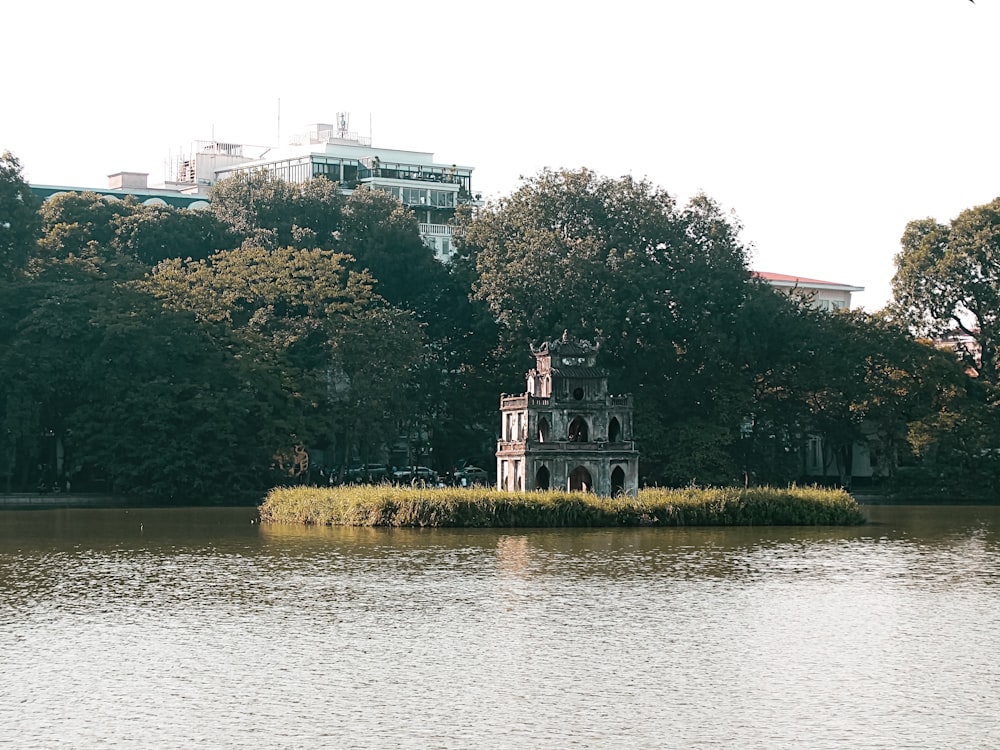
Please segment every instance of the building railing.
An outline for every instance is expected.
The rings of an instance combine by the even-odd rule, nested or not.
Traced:
[[[453,235],[452,226],[444,224],[419,223],[418,228],[420,234],[424,236],[428,235],[439,236],[449,236]]]
[[[542,397],[522,394],[518,395],[505,396],[501,397],[501,409],[523,409],[529,406],[547,407],[551,405],[552,397]],[[632,407],[633,399],[632,395],[613,395],[608,397],[608,405],[612,407]],[[424,226],[448,226],[446,225],[428,225],[420,224],[422,234],[430,233],[424,230]],[[453,234],[449,230],[448,234]]]
[[[363,179],[369,178],[399,180],[420,183],[445,189],[458,190],[461,198],[470,201],[478,201],[482,198],[481,193],[473,193],[471,189],[471,170],[463,168],[454,170],[443,166],[384,161],[373,155],[358,158],[359,177]]]
[[[355,132],[347,132],[334,129],[324,129],[301,134],[296,134],[290,137],[288,141],[289,145],[298,146],[309,144],[314,145],[342,141],[347,141],[363,146],[371,146],[371,137],[363,136]]]
[[[635,451],[635,441],[618,441],[614,442],[602,441],[581,442],[577,441],[548,441],[542,442],[533,439],[521,441],[497,441],[497,450],[502,452],[529,449],[533,452],[569,453],[603,451]]]
[[[243,144],[231,143],[226,143],[215,141],[206,141],[200,140],[195,142],[196,153],[200,155],[211,155],[215,154],[220,155],[236,157],[243,157]]]

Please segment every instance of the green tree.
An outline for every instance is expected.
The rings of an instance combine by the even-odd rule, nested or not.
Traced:
[[[255,436],[274,420],[256,396],[265,373],[254,372],[191,317],[167,311],[152,298],[67,262],[59,269],[19,283],[14,294],[0,298],[3,318],[12,321],[7,344],[0,352],[0,430],[6,449],[0,463],[8,488],[33,489],[37,484],[188,500],[229,495],[255,481],[258,492],[266,484],[254,467],[266,466],[269,453],[259,454],[266,442]],[[247,393],[248,383],[257,384],[253,393]]]
[[[840,315],[849,328],[849,335],[862,345],[864,387],[851,404],[851,411],[859,415],[863,422],[865,438],[869,441],[874,464],[893,480],[899,456],[912,450],[909,440],[913,423],[933,417],[953,390],[964,387],[968,380],[960,365],[951,354],[936,347],[930,341],[913,339],[909,332],[887,313],[867,314],[861,310]]]
[[[750,283],[747,303],[738,324],[739,362],[752,386],[739,443],[740,460],[744,481],[751,483],[781,484],[800,478],[803,469],[801,452],[810,427],[810,408],[805,396],[812,386],[815,357],[826,348],[821,336],[820,312],[799,300],[784,294],[762,280],[755,279]]]
[[[43,235],[37,255],[36,270],[56,262],[71,261],[108,274],[129,277],[139,276],[162,260],[173,258],[201,260],[221,249],[231,249],[240,243],[211,212],[140,204],[132,196],[119,201],[96,193],[61,193],[47,201],[41,211]]]
[[[731,481],[737,472],[735,449],[741,417],[749,396],[749,385],[733,355],[737,349],[737,323],[746,300],[749,276],[739,225],[705,196],[698,196],[681,209],[668,193],[642,180],[605,178],[585,169],[573,171],[545,171],[527,181],[512,195],[485,209],[462,228],[462,251],[475,260],[478,276],[473,290],[499,325],[498,369],[509,374],[502,390],[523,389],[522,371],[527,367],[527,343],[566,329],[578,334],[596,332],[606,337],[606,362],[613,366],[612,386],[636,393],[636,424],[647,479],[672,483]]]
[[[888,314],[873,315],[860,311],[822,312],[811,305],[809,299],[783,295],[761,282],[755,282],[744,320],[745,360],[754,380],[754,395],[741,443],[747,470],[757,481],[778,482],[800,478],[808,439],[822,438],[824,472],[837,471],[842,484],[849,484],[855,448],[866,445],[875,468],[893,477],[898,456],[907,453],[908,425],[933,413],[944,389],[956,385],[964,376],[955,359],[925,342],[917,341]]]
[[[470,420],[467,392],[469,367],[463,348],[477,324],[469,298],[468,279],[451,274],[421,239],[415,214],[396,198],[379,189],[357,188],[346,198],[338,192],[336,185],[321,177],[298,184],[289,184],[261,172],[218,183],[213,192],[213,211],[246,241],[272,249],[288,244],[296,247],[331,249],[354,258],[355,267],[368,273],[374,284],[374,291],[394,308],[411,311],[422,328],[426,345],[421,353],[419,366],[410,371],[407,423],[417,432],[432,432],[437,455],[454,455],[449,445],[467,443],[467,433],[461,426]]]
[[[93,342],[87,322],[89,311],[99,298],[90,285],[23,280],[9,285],[0,297],[0,320],[5,321],[1,335],[5,343],[0,349],[0,427],[5,443],[4,472],[9,489],[11,482],[19,489],[33,488],[42,478],[51,483],[59,473],[55,460],[56,445],[66,439],[67,421],[87,385],[81,375],[82,358]]]
[[[13,279],[26,265],[40,231],[40,223],[37,213],[38,203],[24,178],[21,165],[15,156],[8,151],[4,151],[0,159],[0,281]]]
[[[894,309],[912,328],[917,335],[935,337],[959,332],[975,342],[975,346],[959,350],[986,381],[996,384],[1000,370],[1000,230],[1000,197],[990,203],[965,210],[946,226],[928,218],[908,223],[901,241],[902,250],[896,257],[896,273],[893,280]]]
[[[194,501],[234,497],[246,492],[258,492],[268,485],[267,467],[274,449],[269,427],[275,422],[275,399],[267,396],[280,388],[267,370],[238,356],[222,336],[214,335],[211,327],[188,312],[164,309],[157,300],[130,287],[119,286],[91,315],[93,347],[83,360],[82,375],[90,387],[69,420],[75,470],[104,474],[113,491],[165,500]]]
[[[182,209],[170,206],[146,205],[137,205],[129,212],[121,214],[113,218],[114,234],[112,244],[117,250],[148,268],[164,260],[173,258],[197,260],[203,260],[219,250],[233,249],[240,243],[211,211]]]
[[[78,271],[106,278],[120,279],[135,278],[143,274],[146,270],[134,257],[122,252],[115,242],[119,218],[135,213],[139,205],[132,197],[122,200],[107,198],[92,192],[77,193],[71,192],[54,196],[44,203],[41,209],[42,235],[29,267],[33,275],[52,277],[62,275],[68,278]]]
[[[4,344],[0,349],[0,416],[4,458],[0,460],[8,483],[24,489],[41,481],[49,485],[72,474],[62,458],[70,448],[69,427],[73,412],[91,385],[82,375],[84,358],[94,345],[95,328],[90,323],[90,314],[112,290],[107,277],[123,275],[122,265],[109,247],[111,232],[108,226],[114,208],[94,194],[84,195],[68,194],[54,197],[35,212],[33,222],[41,232],[39,239],[23,252],[22,260],[26,273],[9,282],[0,295],[0,333]]]
[[[333,250],[353,256],[359,269],[367,269],[376,281],[378,294],[395,306],[413,311],[421,321],[435,327],[447,320],[441,311],[448,290],[446,270],[420,238],[418,224],[412,211],[386,192],[364,188],[355,189],[348,197],[339,192],[337,184],[321,177],[298,183],[290,183],[263,172],[252,172],[221,181],[212,188],[212,211],[239,239],[267,248],[290,247]]]
[[[380,190],[356,189],[348,198],[345,204],[336,249],[354,256],[359,268],[367,269],[376,280],[378,293],[395,306],[413,311],[421,322],[427,324],[432,339],[449,335],[452,329],[452,320],[448,313],[455,299],[466,297],[451,287],[448,272],[444,265],[435,259],[432,251],[420,238],[418,224],[413,212],[394,197]]]
[[[237,347],[238,356],[266,369],[280,386],[271,439],[276,451],[294,434],[309,445],[331,449],[335,437],[341,454],[352,451],[359,442],[384,440],[405,405],[405,387],[420,354],[421,334],[411,314],[389,306],[374,290],[374,281],[368,273],[352,270],[352,259],[328,250],[281,248],[274,250],[247,245],[237,250],[219,253],[204,261],[188,263],[177,260],[162,263],[143,287],[164,301],[170,309],[191,311],[199,321],[221,328]]]
[[[336,184],[323,178],[314,179],[301,183],[291,183],[261,171],[238,174],[215,184],[211,192],[211,210],[218,219],[242,240],[271,249],[286,246],[332,249],[336,242],[336,233],[339,229],[345,198],[338,190]]]
[[[929,489],[946,492],[949,499],[987,497],[995,500],[1000,496],[1000,403],[985,397],[984,389],[970,379],[963,383],[943,382],[935,409],[908,425],[908,441],[920,463],[917,479],[921,484],[920,490],[925,492]]]

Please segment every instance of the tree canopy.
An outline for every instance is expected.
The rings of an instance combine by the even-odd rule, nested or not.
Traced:
[[[896,273],[893,280],[893,291],[896,311],[919,336],[940,337],[959,333],[975,342],[975,347],[959,346],[959,352],[989,383],[997,383],[1000,371],[1000,233],[1000,197],[990,203],[965,210],[947,225],[931,219],[916,220],[908,224],[901,240],[902,248],[896,259]]]
[[[893,282],[893,313],[917,335],[932,340],[961,359],[968,375],[963,382],[945,381],[947,385],[934,409],[909,425],[909,443],[917,455],[936,468],[940,478],[966,483],[995,484],[1000,474],[1000,293],[1000,198],[964,211],[946,225],[929,218],[909,222],[903,234]]]
[[[236,250],[221,252],[204,261],[188,263],[177,260],[162,263],[142,287],[166,303],[169,309],[188,311],[230,340],[240,358],[264,370],[281,389],[280,407],[275,416],[276,437],[294,434],[315,446],[329,446],[334,436],[350,441],[358,434],[386,436],[384,417],[403,409],[408,372],[417,365],[422,337],[411,313],[393,308],[374,292],[374,281],[368,273],[352,270],[352,258],[326,250],[283,248],[274,250],[246,245]]]

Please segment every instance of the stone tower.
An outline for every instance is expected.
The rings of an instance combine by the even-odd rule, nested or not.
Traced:
[[[515,396],[502,394],[500,401],[502,425],[497,451],[497,489],[513,491],[559,489],[594,492],[605,495],[636,492],[638,485],[638,453],[633,442],[633,404],[631,395],[608,395],[607,372],[596,365],[601,343],[572,339],[564,331],[563,338],[531,348],[537,366],[527,373],[527,393]]]

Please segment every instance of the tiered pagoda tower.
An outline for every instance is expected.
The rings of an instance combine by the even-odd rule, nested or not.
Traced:
[[[610,495],[636,492],[638,485],[638,454],[633,439],[633,403],[631,395],[608,395],[607,371],[596,367],[601,343],[570,338],[564,331],[563,338],[531,348],[537,366],[527,373],[527,392],[521,395],[501,395],[500,404],[502,422],[497,451],[497,489],[519,491],[542,489],[562,489]]]

